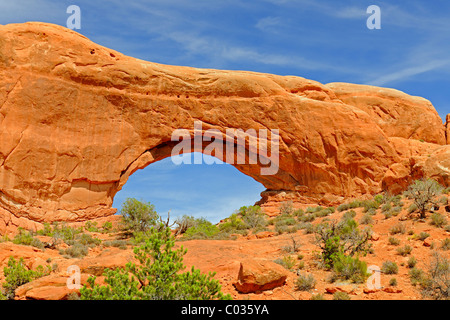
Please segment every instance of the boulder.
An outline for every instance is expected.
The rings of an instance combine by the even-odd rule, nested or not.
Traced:
[[[67,282],[69,278],[69,275],[61,274],[51,274],[37,279],[27,283],[17,288],[15,292],[15,300],[67,300],[69,295],[72,293],[78,294],[79,289],[69,289]],[[80,276],[80,285],[82,286],[86,284],[90,275],[81,273]]]
[[[256,260],[248,259],[241,262],[237,281],[233,284],[240,293],[252,293],[266,290],[270,290],[285,284],[287,277],[287,272],[283,267],[271,261],[265,260]]]

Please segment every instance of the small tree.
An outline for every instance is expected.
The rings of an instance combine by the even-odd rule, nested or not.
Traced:
[[[31,281],[35,279],[50,274],[50,269],[45,270],[40,264],[36,270],[29,270],[25,267],[24,262],[22,257],[18,261],[11,256],[8,261],[7,267],[4,268],[5,282],[2,286],[5,290],[3,297],[7,299],[14,299],[15,295],[15,291],[18,287]],[[1,291],[0,296],[2,296]]]
[[[443,191],[443,187],[439,183],[432,179],[428,179],[424,180],[416,180],[414,184],[410,185],[408,189],[405,193],[407,197],[414,200],[415,207],[416,207],[420,214],[420,218],[426,218],[426,213],[433,205],[437,204],[436,197],[440,195]]]
[[[267,224],[266,217],[259,206],[257,205],[253,205],[255,206],[244,206],[239,209],[239,214],[242,218],[243,222],[249,227],[247,228],[255,229],[262,228],[266,226]]]
[[[113,270],[106,269],[104,273],[106,286],[95,285],[95,277],[90,277],[88,281],[90,288],[85,285],[80,291],[82,300],[186,300],[229,299],[230,295],[224,295],[221,291],[221,287],[218,281],[213,279],[214,273],[203,274],[193,267],[190,272],[180,273],[185,267],[182,261],[186,252],[183,248],[172,250],[175,243],[174,239],[169,228],[150,228],[148,237],[143,245],[134,249],[135,258],[139,261],[139,265],[129,262],[126,267]]]
[[[139,201],[133,198],[127,198],[123,204],[121,209],[123,229],[128,232],[144,232],[157,223],[159,216],[154,209],[154,205],[148,202]]]
[[[321,257],[327,269],[333,268],[335,262],[341,259],[343,255],[351,257],[362,252],[364,254],[368,251],[369,247],[368,241],[371,235],[369,227],[363,230],[359,230],[356,221],[351,218],[347,218],[338,222],[334,221],[319,224],[315,229],[315,241],[321,250],[322,252]]]
[[[176,230],[176,235],[183,234],[188,230],[186,229],[188,229],[196,224],[196,219],[192,216],[184,215],[180,218],[175,219],[175,223],[177,226],[175,230]]]

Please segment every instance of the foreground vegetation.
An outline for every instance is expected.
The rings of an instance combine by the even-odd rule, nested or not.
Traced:
[[[84,226],[75,228],[63,223],[45,224],[43,229],[36,232],[21,229],[13,239],[5,237],[1,240],[38,248],[42,250],[59,248],[59,254],[66,258],[84,258],[91,248],[113,246],[123,249],[132,248],[139,264],[128,263],[125,267],[104,271],[104,285],[96,283],[96,277],[90,277],[87,284],[80,291],[79,299],[230,299],[229,295],[222,294],[219,282],[214,279],[214,274],[202,274],[195,268],[184,272],[183,257],[187,252],[182,248],[174,250],[175,241],[183,241],[195,239],[234,239],[266,231],[276,235],[285,234],[290,240],[289,244],[281,248],[282,256],[274,257],[274,261],[298,275],[294,282],[296,291],[312,291],[318,282],[310,272],[304,272],[305,264],[298,236],[299,232],[310,236],[317,250],[312,253],[314,264],[310,269],[327,271],[329,283],[341,282],[361,284],[370,276],[365,257],[373,253],[371,240],[374,216],[380,214],[387,220],[406,210],[406,219],[427,223],[436,229],[450,231],[450,226],[445,214],[439,213],[438,208],[448,205],[448,189],[443,188],[433,180],[420,180],[415,182],[401,195],[391,195],[386,192],[367,200],[356,200],[333,207],[315,206],[297,210],[290,201],[281,203],[278,216],[269,218],[259,206],[244,206],[216,225],[206,219],[185,215],[171,222],[169,214],[165,221],[155,210],[153,204],[128,198],[121,207],[121,223],[115,227],[109,222],[99,225],[95,222],[86,222]],[[406,264],[411,282],[426,299],[449,299],[450,285],[450,263],[445,253],[450,249],[450,241],[447,237],[439,243],[430,243],[432,254],[424,269],[418,268],[411,241],[424,241],[431,235],[426,232],[415,233],[412,229],[408,230],[403,222],[399,221],[390,228],[387,243],[395,248],[395,254],[407,258]],[[21,259],[15,259],[11,257],[3,271],[4,279],[0,292],[0,299],[15,299],[15,289],[28,282],[51,273],[57,269],[56,265],[39,266],[36,270],[29,270]],[[386,260],[381,267],[381,273],[390,277],[389,286],[394,287],[398,285],[399,264],[391,260]],[[99,240],[99,234],[115,234],[116,240]],[[408,236],[409,243],[401,245],[400,237]],[[336,294],[335,299],[348,299],[344,294]],[[322,295],[316,294],[311,299],[323,299]],[[51,240],[39,240],[38,236],[45,236]]]

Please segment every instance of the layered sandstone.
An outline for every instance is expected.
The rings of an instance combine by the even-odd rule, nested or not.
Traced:
[[[429,101],[394,90],[347,84],[323,84],[299,77],[274,75],[251,72],[204,69],[163,65],[132,58],[94,43],[80,34],[59,26],[43,23],[0,25],[0,233],[12,226],[59,220],[79,221],[113,214],[112,200],[133,172],[170,155],[175,143],[170,140],[175,129],[186,129],[193,137],[195,121],[202,121],[202,133],[209,129],[218,129],[225,136],[227,129],[253,129],[280,130],[279,169],[274,175],[261,175],[261,164],[233,164],[238,170],[260,182],[270,191],[287,193],[320,201],[379,192],[393,184],[401,188],[401,180],[413,173],[412,153],[418,152],[423,169],[417,176],[429,172],[449,182],[444,169],[448,167],[445,127]],[[423,159],[423,145],[408,147],[414,139],[430,145],[430,157]],[[399,145],[406,150],[399,153]]]

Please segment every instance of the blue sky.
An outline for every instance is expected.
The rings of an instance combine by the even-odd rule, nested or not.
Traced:
[[[376,85],[398,89],[412,95],[422,96],[430,100],[443,119],[450,109],[450,0],[421,1],[380,1],[348,0],[344,1],[280,0],[178,0],[122,1],[0,0],[0,24],[34,21],[45,21],[65,26],[68,15],[65,10],[72,4],[81,7],[81,30],[76,30],[95,42],[140,59],[166,64],[234,70],[248,70],[273,74],[302,76],[322,83],[345,82]],[[161,214],[171,210],[172,216],[187,214],[206,217],[215,222],[227,216],[243,205],[253,204],[265,188],[229,165],[187,165],[175,166],[168,158],[135,173],[116,197],[114,206],[119,208],[122,201],[129,196],[152,202]],[[370,15],[365,11],[372,4],[381,8],[381,30],[369,30],[365,24]]]

